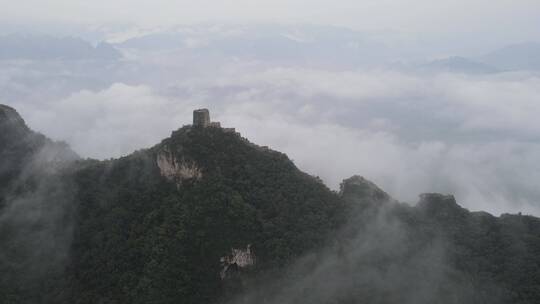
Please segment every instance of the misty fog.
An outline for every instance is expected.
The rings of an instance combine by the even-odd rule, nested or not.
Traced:
[[[505,303],[509,299],[535,303],[539,291],[540,221],[540,201],[540,2],[536,0],[494,1],[483,0],[333,1],[281,0],[181,1],[76,1],[58,0],[0,1],[0,130],[0,208],[0,286],[0,301],[29,302],[133,303],[212,302],[227,304],[357,303],[359,299],[372,303]],[[191,124],[194,109],[209,108],[211,120],[236,131],[214,128],[215,124]]]
[[[320,177],[334,190],[344,177],[359,173],[373,180],[399,200],[414,202],[420,192],[453,193],[464,206],[473,210],[484,210],[497,214],[508,212],[540,213],[540,193],[534,181],[539,177],[538,119],[540,90],[540,73],[534,64],[539,55],[531,56],[530,69],[523,69],[520,55],[526,50],[533,54],[537,44],[514,45],[461,59],[452,56],[434,60],[438,53],[391,33],[361,32],[338,27],[269,25],[260,26],[197,25],[135,32],[121,40],[121,32],[105,46],[95,46],[78,38],[58,39],[52,36],[17,34],[0,37],[0,44],[4,45],[0,73],[0,101],[17,108],[31,127],[57,140],[66,140],[81,156],[103,159],[125,155],[137,149],[151,146],[174,130],[189,122],[192,108],[209,107],[213,116],[227,126],[235,127],[252,141],[287,153],[300,168]],[[33,54],[32,47],[49,44],[56,52],[45,58]],[[13,45],[28,50],[19,53]]]

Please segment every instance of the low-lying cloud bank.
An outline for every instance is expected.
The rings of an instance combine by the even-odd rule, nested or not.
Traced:
[[[65,73],[61,88],[53,84],[38,86],[38,91],[18,99],[14,88],[26,93],[30,88],[28,76],[38,84],[47,72],[20,74],[20,68],[12,68],[16,76],[5,71],[0,81],[0,86],[10,88],[11,95],[2,95],[2,101],[17,108],[32,127],[56,139],[67,140],[80,155],[97,158],[117,157],[154,144],[173,130],[191,122],[191,110],[200,107],[209,107],[214,119],[239,130],[252,141],[286,152],[302,169],[319,176],[335,189],[342,179],[353,174],[361,174],[373,180],[399,200],[414,202],[420,192],[434,192],[454,193],[460,203],[473,210],[486,210],[494,213],[517,212],[540,214],[540,192],[534,182],[540,178],[540,144],[539,140],[540,122],[536,117],[540,110],[540,75],[532,73],[520,72],[477,75],[442,73],[425,73],[394,69],[348,70],[269,65],[245,60],[226,60],[215,66],[211,72],[196,63],[178,60],[177,64],[168,66],[147,60],[102,67],[102,71],[112,70],[87,89],[80,89],[78,73]],[[153,75],[161,72],[159,80],[147,81]],[[46,94],[48,87],[59,90],[54,94]],[[100,75],[97,67],[92,75]]]

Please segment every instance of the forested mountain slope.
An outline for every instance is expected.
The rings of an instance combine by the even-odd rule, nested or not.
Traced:
[[[452,196],[425,193],[416,207],[397,202],[371,182],[357,176],[344,180],[340,192],[331,191],[318,179],[300,171],[285,154],[252,144],[238,134],[218,127],[183,127],[155,146],[118,159],[104,161],[81,160],[63,144],[55,143],[29,130],[14,109],[2,106],[0,110],[0,169],[0,271],[0,303],[410,303],[537,303],[540,299],[540,221],[532,216],[510,215],[495,217],[485,213],[473,213],[459,207]]]

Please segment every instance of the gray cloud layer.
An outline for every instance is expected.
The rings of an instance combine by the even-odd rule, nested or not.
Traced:
[[[438,32],[444,31],[463,32],[468,30],[485,31],[496,31],[503,28],[506,32],[519,28],[528,28],[530,32],[537,32],[539,3],[534,0],[495,1],[479,0],[430,1],[426,0],[388,1],[365,1],[341,0],[330,2],[319,0],[261,0],[256,2],[245,0],[230,0],[217,2],[208,0],[197,1],[145,0],[135,2],[126,0],[104,1],[91,1],[50,0],[45,3],[35,0],[16,2],[3,0],[1,4],[3,9],[0,17],[5,20],[25,21],[32,20],[58,20],[77,23],[132,22],[165,25],[183,20],[189,22],[222,21],[244,22],[248,21],[265,22],[287,21],[332,24],[344,24],[358,28],[395,29],[399,28],[418,30],[424,30],[429,27]]]
[[[522,71],[471,75],[462,73],[430,72],[385,66],[349,68],[312,64],[296,64],[227,53],[195,43],[179,49],[146,51],[125,49],[126,59],[114,62],[58,62],[0,61],[0,100],[17,108],[32,127],[57,139],[67,140],[77,152],[85,156],[100,158],[116,157],[153,144],[183,124],[190,123],[192,109],[209,106],[215,120],[221,120],[223,125],[235,127],[253,141],[285,152],[303,169],[322,178],[334,189],[344,177],[360,173],[373,180],[398,199],[413,202],[420,192],[443,192],[456,194],[457,199],[468,208],[496,213],[521,211],[540,215],[540,193],[535,183],[539,178],[540,148],[538,135],[540,128],[536,113],[540,113],[540,76],[535,72]]]

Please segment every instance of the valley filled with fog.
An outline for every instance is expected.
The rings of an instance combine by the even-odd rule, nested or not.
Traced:
[[[447,52],[444,47],[393,31],[363,32],[340,27],[305,25],[227,25],[205,24],[144,30],[136,28],[81,33],[80,37],[20,32],[0,35],[0,102],[16,108],[32,128],[57,140],[65,140],[80,156],[102,159],[126,155],[138,149],[149,147],[190,121],[193,109],[207,107],[215,120],[227,127],[234,127],[253,142],[287,153],[299,168],[319,177],[335,190],[344,177],[359,174],[375,182],[398,200],[414,203],[421,192],[452,193],[464,207],[498,214],[521,212],[540,216],[540,192],[536,182],[540,177],[540,68],[540,43],[510,43],[484,50],[476,49],[461,53]]]

